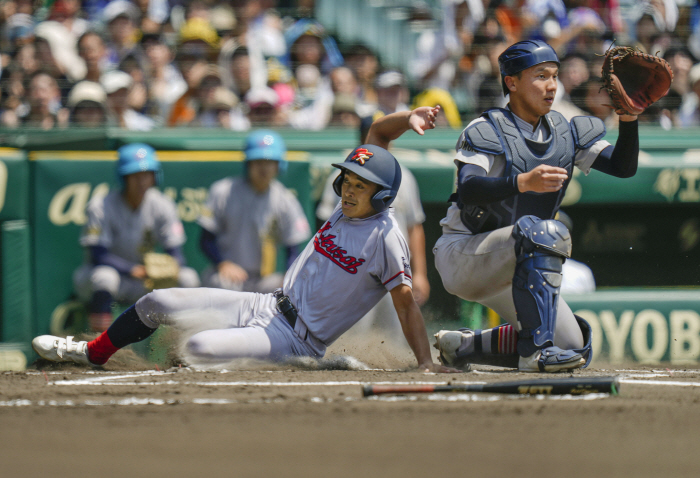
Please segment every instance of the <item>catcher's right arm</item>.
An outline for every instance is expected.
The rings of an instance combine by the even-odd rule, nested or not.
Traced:
[[[602,68],[603,81],[613,103],[613,107],[618,115],[640,115],[644,110],[667,94],[670,88],[673,77],[673,73],[668,63],[663,59],[654,55],[646,54],[635,48],[621,46],[610,49],[607,53]]]

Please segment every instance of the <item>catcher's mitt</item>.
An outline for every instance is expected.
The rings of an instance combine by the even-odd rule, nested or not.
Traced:
[[[602,77],[613,104],[612,106],[616,113],[622,115],[638,115],[651,105],[666,95],[670,88],[673,77],[673,73],[668,63],[662,58],[642,52],[635,48],[622,46],[612,48],[607,52],[602,69]]]
[[[149,289],[162,289],[178,286],[179,264],[175,258],[168,254],[149,252],[144,255],[144,265],[146,269],[147,277],[144,282],[145,287]]]

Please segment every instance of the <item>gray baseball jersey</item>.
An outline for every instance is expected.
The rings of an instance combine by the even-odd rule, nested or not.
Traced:
[[[156,244],[166,249],[183,245],[186,240],[184,229],[178,215],[176,206],[172,200],[154,188],[150,188],[146,193],[140,206],[135,211],[127,204],[119,190],[110,191],[106,196],[93,198],[89,203],[87,209],[87,220],[80,237],[80,245],[84,247],[103,246],[110,252],[126,260],[136,263],[143,263],[143,254],[152,250]]]
[[[263,252],[277,245],[292,246],[304,242],[310,235],[310,228],[302,208],[296,197],[278,181],[274,180],[266,193],[256,193],[243,177],[229,177],[216,182],[211,186],[206,204],[198,221],[199,225],[215,235],[218,249],[223,259],[238,264],[250,274],[256,275],[261,274],[262,265],[264,261]],[[262,271],[264,275],[274,270]]]
[[[328,346],[371,309],[389,291],[401,284],[411,285],[410,256],[406,241],[399,229],[391,208],[366,219],[355,219],[344,216],[338,205],[330,218],[316,234],[293,264],[285,276],[284,293],[288,295],[311,334]]]

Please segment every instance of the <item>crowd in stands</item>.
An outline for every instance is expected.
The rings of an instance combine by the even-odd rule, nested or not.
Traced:
[[[486,107],[505,105],[496,58],[510,43],[529,38],[544,39],[554,46],[562,60],[555,108],[569,118],[582,113],[596,115],[614,129],[617,120],[599,78],[603,55],[612,44],[633,45],[645,52],[660,55],[671,64],[675,77],[669,95],[641,116],[640,121],[668,128],[700,126],[700,6],[697,0],[419,0],[399,2],[420,31],[413,45],[406,45],[409,66],[403,72],[395,65],[386,66],[370,44],[347,43],[315,19],[315,0],[42,0],[2,0],[0,11],[0,123],[3,128],[31,127],[47,129],[75,126],[97,127],[112,126],[145,132],[154,128],[192,126],[246,131],[257,126],[317,130],[335,126],[357,129],[363,119],[423,105],[443,105],[442,125],[458,129]]]

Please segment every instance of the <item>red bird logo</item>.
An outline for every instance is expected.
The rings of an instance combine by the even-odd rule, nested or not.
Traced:
[[[354,152],[356,153],[352,156],[351,161],[355,161],[359,163],[360,165],[364,165],[365,163],[373,154],[366,149],[364,148],[359,148]]]

